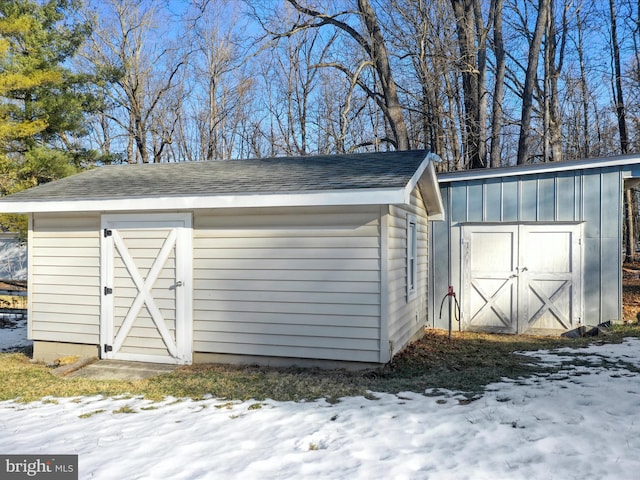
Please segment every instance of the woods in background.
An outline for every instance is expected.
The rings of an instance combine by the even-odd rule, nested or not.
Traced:
[[[57,177],[99,162],[147,163],[426,148],[440,154],[447,170],[576,159],[639,151],[640,19],[637,0],[253,0],[154,1],[150,0],[0,0],[0,158],[2,194]]]

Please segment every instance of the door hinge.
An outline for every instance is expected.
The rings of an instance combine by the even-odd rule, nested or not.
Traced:
[[[112,230],[110,229],[105,228],[103,231],[103,234],[105,238],[112,236]]]
[[[104,295],[109,295],[113,293],[113,289],[105,286],[104,289]]]
[[[104,346],[104,350],[105,352],[109,352],[113,351],[113,346],[105,344]]]

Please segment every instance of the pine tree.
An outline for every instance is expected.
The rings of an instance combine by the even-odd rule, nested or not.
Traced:
[[[0,194],[7,194],[74,173],[81,165],[86,155],[75,139],[84,134],[84,114],[93,107],[93,97],[84,91],[88,78],[72,72],[63,65],[73,55],[89,32],[88,25],[71,20],[73,9],[77,6],[75,0],[50,0],[44,3],[33,0],[0,0]],[[0,221],[0,228],[24,229],[24,221],[17,222],[3,217]]]

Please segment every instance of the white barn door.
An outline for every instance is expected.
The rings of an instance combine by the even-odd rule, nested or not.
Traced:
[[[463,289],[461,296],[464,303],[464,329],[513,333],[517,333],[517,298],[518,288],[516,272],[518,265],[518,227],[513,225],[489,226],[463,226]]]
[[[560,331],[575,328],[580,324],[582,307],[581,284],[581,226],[576,224],[532,224],[510,225],[493,224],[489,225],[465,225],[462,230],[463,246],[462,260],[463,274],[463,328],[470,330],[491,331],[509,333]]]
[[[187,214],[162,214],[126,215],[103,215],[101,241],[101,286],[102,290],[101,319],[101,358],[163,363],[189,364],[192,360],[192,308],[191,271],[192,267],[191,216]]]

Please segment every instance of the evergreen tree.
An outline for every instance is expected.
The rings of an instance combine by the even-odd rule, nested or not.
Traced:
[[[88,25],[73,20],[73,12],[78,6],[76,0],[51,0],[44,2],[33,0],[0,0],[0,194],[7,194],[74,173],[92,159],[91,153],[82,149],[78,141],[85,133],[85,114],[94,108],[95,101],[86,88],[89,78],[81,74],[73,73],[64,65],[74,54],[90,32]],[[0,227],[24,230],[25,223],[6,216],[0,219]]]

